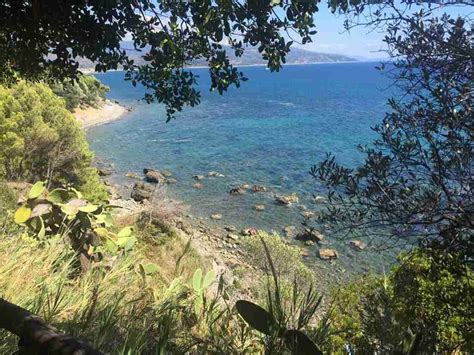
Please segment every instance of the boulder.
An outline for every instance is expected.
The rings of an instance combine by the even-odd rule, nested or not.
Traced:
[[[256,211],[263,211],[265,210],[265,206],[260,204],[259,205],[255,205],[254,208]]]
[[[310,240],[308,240],[304,242],[305,245],[309,247],[314,246],[315,244],[315,242]]]
[[[220,220],[222,219],[222,215],[217,213],[213,214],[210,216],[211,219],[216,220]]]
[[[191,186],[195,189],[201,189],[205,186],[201,183],[195,183]]]
[[[295,194],[291,194],[293,195],[282,195],[278,196],[278,194],[275,198],[277,203],[284,205],[289,205],[293,203],[297,203],[299,200],[298,196]]]
[[[212,171],[207,174],[209,178],[210,177],[224,177],[226,176],[222,174],[214,171]]]
[[[365,249],[366,248],[366,244],[363,242],[359,240],[351,240],[349,243],[350,246],[354,249],[360,251]]]
[[[300,255],[304,258],[308,258],[310,255],[309,250],[305,248],[302,248],[300,252]]]
[[[315,196],[313,201],[318,204],[325,203],[327,201],[326,197],[322,196]]]
[[[312,218],[316,216],[316,213],[312,211],[303,211],[302,214],[303,217],[307,219],[308,219]]]
[[[145,175],[145,181],[149,182],[150,183],[159,183],[159,182],[164,180],[164,176],[159,172],[153,169],[144,169],[143,171]]]
[[[202,175],[194,175],[193,178],[198,181],[200,181],[204,179],[205,177]]]
[[[283,232],[286,237],[291,238],[295,237],[297,234],[297,230],[295,226],[284,226],[286,227],[282,228]]]
[[[164,177],[169,178],[173,175],[170,171],[166,170],[162,170],[161,173]]]
[[[319,243],[324,240],[324,235],[315,229],[313,228],[305,228],[303,231],[296,236],[296,239],[304,241],[311,241]]]
[[[252,191],[257,193],[260,192],[266,192],[267,190],[265,186],[261,185],[253,185],[252,190]]]
[[[154,190],[153,186],[147,183],[141,182],[136,182],[133,187],[131,194],[131,198],[136,201],[139,202],[149,199],[152,195]]]
[[[232,225],[227,225],[229,226],[225,226],[224,229],[229,232],[236,232],[237,230],[237,228],[236,227]]]
[[[242,186],[240,186],[232,188],[229,192],[229,194],[234,195],[242,195],[246,193],[246,189],[242,188]]]
[[[110,176],[112,174],[112,170],[107,168],[97,168],[98,175],[102,177]]]
[[[323,260],[331,260],[336,259],[338,258],[338,254],[336,250],[334,249],[326,248],[322,248],[324,249],[319,249],[319,258]]]
[[[259,231],[255,228],[246,228],[241,231],[241,234],[245,236],[252,236],[257,234],[258,232]]]
[[[238,241],[239,237],[237,234],[232,233],[228,233],[227,236],[227,238],[232,240],[234,241]]]
[[[176,184],[177,182],[177,180],[173,178],[169,177],[170,178],[166,178],[164,182],[167,184]]]

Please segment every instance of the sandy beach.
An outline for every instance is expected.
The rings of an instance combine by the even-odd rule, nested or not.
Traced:
[[[98,125],[107,123],[121,118],[125,114],[130,111],[129,109],[117,103],[107,100],[100,105],[100,106],[96,108],[92,107],[83,108],[79,108],[75,110],[74,115],[78,120],[81,124],[83,128],[89,128]]]

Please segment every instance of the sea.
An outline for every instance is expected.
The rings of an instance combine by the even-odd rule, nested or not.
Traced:
[[[300,227],[304,220],[303,211],[318,211],[325,208],[325,204],[314,204],[314,196],[324,195],[326,189],[310,175],[310,168],[325,159],[327,153],[334,154],[338,162],[354,168],[365,159],[357,146],[370,144],[376,136],[371,127],[380,122],[389,110],[386,100],[394,94],[389,78],[375,68],[379,64],[374,62],[357,62],[298,65],[287,65],[277,74],[258,66],[241,68],[248,80],[238,88],[232,88],[222,96],[211,90],[208,72],[205,68],[191,69],[199,78],[199,86],[202,96],[200,106],[185,109],[167,124],[164,107],[159,103],[147,104],[142,100],[145,90],[124,80],[124,72],[113,72],[96,75],[99,80],[110,87],[108,97],[132,109],[123,119],[90,128],[87,132],[90,144],[100,162],[113,167],[112,181],[123,186],[127,195],[136,181],[125,176],[128,171],[141,174],[144,168],[171,171],[177,182],[166,187],[166,196],[183,202],[187,207],[187,213],[205,221],[215,228],[233,225],[240,229],[252,227],[278,233],[286,226]],[[369,248],[361,252],[351,250],[347,242],[329,234],[326,247],[336,248],[340,255],[340,268],[363,271],[388,267],[393,260],[394,250],[383,252]],[[266,186],[267,191],[263,193],[248,193],[238,196],[229,194],[230,189],[243,184]],[[275,196],[296,194],[300,201],[287,207],[275,203]],[[195,175],[205,175],[202,189],[193,188]],[[207,177],[209,172],[218,172],[225,177]],[[210,216],[217,213],[223,215],[221,220],[211,220]],[[255,211],[255,205],[264,205],[264,211]],[[317,248],[310,248],[311,255],[316,256]]]

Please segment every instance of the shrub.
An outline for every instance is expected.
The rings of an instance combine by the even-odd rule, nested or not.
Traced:
[[[109,90],[109,88],[103,84],[93,76],[89,75],[79,75],[78,80],[76,81],[66,81],[62,82],[56,81],[52,81],[49,85],[54,93],[65,100],[65,105],[68,110],[73,111],[77,108],[83,106],[88,106],[97,107],[101,101],[102,101],[106,98],[106,94]]]
[[[261,240],[263,239],[272,257],[277,274],[283,280],[292,283],[296,277],[299,285],[309,284],[314,278],[314,274],[302,261],[299,248],[285,242],[285,239],[276,234],[269,234],[260,230],[257,235],[251,236],[244,238],[242,246],[247,253],[247,256],[250,260],[250,264],[254,265],[261,269],[268,269],[268,263],[266,253]]]
[[[383,278],[367,277],[335,291],[333,298],[333,305],[331,317],[332,327],[331,343],[328,347],[328,351],[341,351],[347,343],[356,351],[389,353],[399,351],[407,351],[416,345],[418,349],[432,353],[451,353],[457,351],[466,351],[473,348],[474,342],[471,325],[473,317],[474,302],[472,297],[474,281],[474,275],[469,266],[461,262],[458,256],[436,251],[419,249],[410,254],[400,255],[400,264],[395,267],[388,276]]]
[[[11,180],[20,180],[35,181],[48,179],[52,185],[71,184],[86,192],[86,197],[90,197],[96,200],[105,199],[107,195],[95,171],[91,166],[93,155],[89,149],[84,133],[70,112],[65,108],[63,100],[58,97],[43,83],[31,84],[22,81],[9,87],[0,86],[0,178]]]

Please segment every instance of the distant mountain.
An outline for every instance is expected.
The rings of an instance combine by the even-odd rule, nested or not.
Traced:
[[[357,61],[357,59],[345,55],[315,52],[293,47],[286,58],[286,64],[300,64],[323,63],[346,62],[350,62]],[[246,48],[243,57],[236,57],[233,50],[229,47],[225,47],[229,56],[231,63],[237,66],[250,65],[265,65],[266,63],[261,57],[261,55],[256,48],[252,47]],[[130,57],[134,59],[136,64],[143,64],[144,62],[142,56],[147,50],[145,47],[141,52],[133,49],[133,43],[125,41],[122,42],[122,46],[127,52]],[[93,63],[88,60],[80,60],[80,67],[84,69],[93,69],[94,67]],[[206,62],[203,60],[196,60],[189,65],[194,66],[205,66]]]

